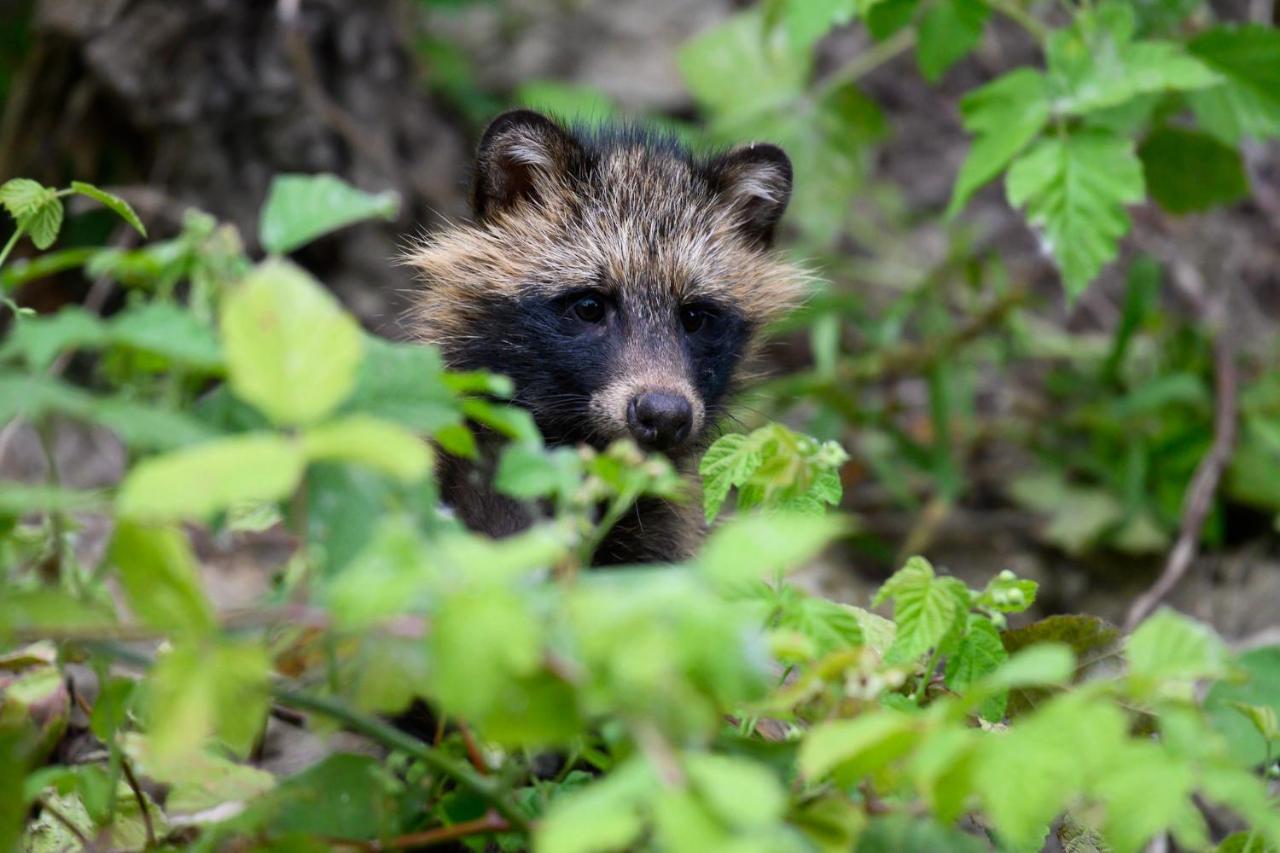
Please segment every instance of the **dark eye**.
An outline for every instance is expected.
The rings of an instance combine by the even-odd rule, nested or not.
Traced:
[[[712,312],[705,308],[697,306],[687,306],[681,309],[680,315],[683,328],[689,334],[698,333],[713,317]]]
[[[606,311],[604,301],[594,296],[585,296],[576,301],[573,306],[573,312],[583,322],[595,324],[600,322],[604,319]]]

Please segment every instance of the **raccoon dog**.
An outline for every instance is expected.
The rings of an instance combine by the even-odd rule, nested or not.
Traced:
[[[622,436],[668,456],[681,470],[691,473],[762,326],[794,304],[807,282],[803,273],[770,251],[775,228],[791,196],[792,168],[783,150],[757,143],[708,157],[694,156],[670,136],[633,126],[567,127],[535,112],[517,109],[492,121],[479,145],[471,196],[474,221],[428,238],[409,258],[425,283],[414,315],[422,339],[438,345],[451,369],[492,371],[512,377],[516,402],[529,410],[550,445],[589,444],[600,449]],[[702,530],[695,509],[646,500],[613,530],[595,557],[598,564],[678,560],[690,555]],[[490,483],[494,463],[492,450],[478,464],[449,458],[441,471],[442,494],[468,526],[495,536],[511,533],[530,523],[526,510],[495,492]]]

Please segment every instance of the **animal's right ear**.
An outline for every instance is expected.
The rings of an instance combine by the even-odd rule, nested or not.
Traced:
[[[473,212],[477,219],[482,220],[521,202],[534,202],[553,188],[555,182],[568,172],[580,151],[578,144],[563,128],[539,113],[529,110],[514,110],[502,114],[492,121],[483,134],[478,151],[471,197]]]

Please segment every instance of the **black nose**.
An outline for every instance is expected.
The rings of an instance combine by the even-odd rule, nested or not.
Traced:
[[[687,439],[691,429],[693,414],[691,403],[683,395],[667,392],[656,391],[640,393],[629,402],[627,413],[628,425],[635,439],[648,449],[668,450],[679,445]]]

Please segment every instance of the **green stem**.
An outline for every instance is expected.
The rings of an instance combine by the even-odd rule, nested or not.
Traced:
[[[530,829],[529,822],[516,806],[508,801],[494,780],[480,775],[461,762],[457,762],[410,735],[375,717],[364,715],[332,699],[298,691],[279,685],[273,685],[271,689],[273,698],[282,704],[318,713],[340,722],[350,729],[407,754],[439,773],[450,778],[485,801],[516,830],[527,833]]]
[[[590,537],[583,541],[579,554],[579,563],[584,566],[589,565],[596,551],[612,529],[638,499],[639,495],[635,490],[617,495],[610,503],[609,507],[601,521],[597,524]]]
[[[936,647],[922,676],[913,698],[916,705],[918,706],[922,704],[928,685],[932,680],[941,657],[941,647]]]
[[[1026,10],[1020,7],[1016,0],[985,0],[986,4],[994,10],[1004,15],[1018,24],[1025,30],[1042,46],[1047,42],[1049,35],[1049,30],[1038,20]]]
[[[479,775],[468,766],[452,759],[379,718],[360,713],[331,698],[305,693],[277,680],[269,687],[272,698],[280,704],[320,714],[343,724],[351,730],[405,753],[475,794],[487,803],[510,824],[511,829],[526,833],[531,831],[530,821],[506,798],[497,779]],[[146,667],[153,663],[150,657],[127,646],[112,642],[86,642],[89,649],[134,665]]]
[[[826,77],[815,89],[815,99],[820,100],[844,85],[855,82],[915,46],[917,37],[914,28],[904,28],[856,55],[852,60]]]
[[[18,226],[11,237],[0,252],[0,266],[2,268],[12,250],[14,248],[24,232],[23,227]]]

